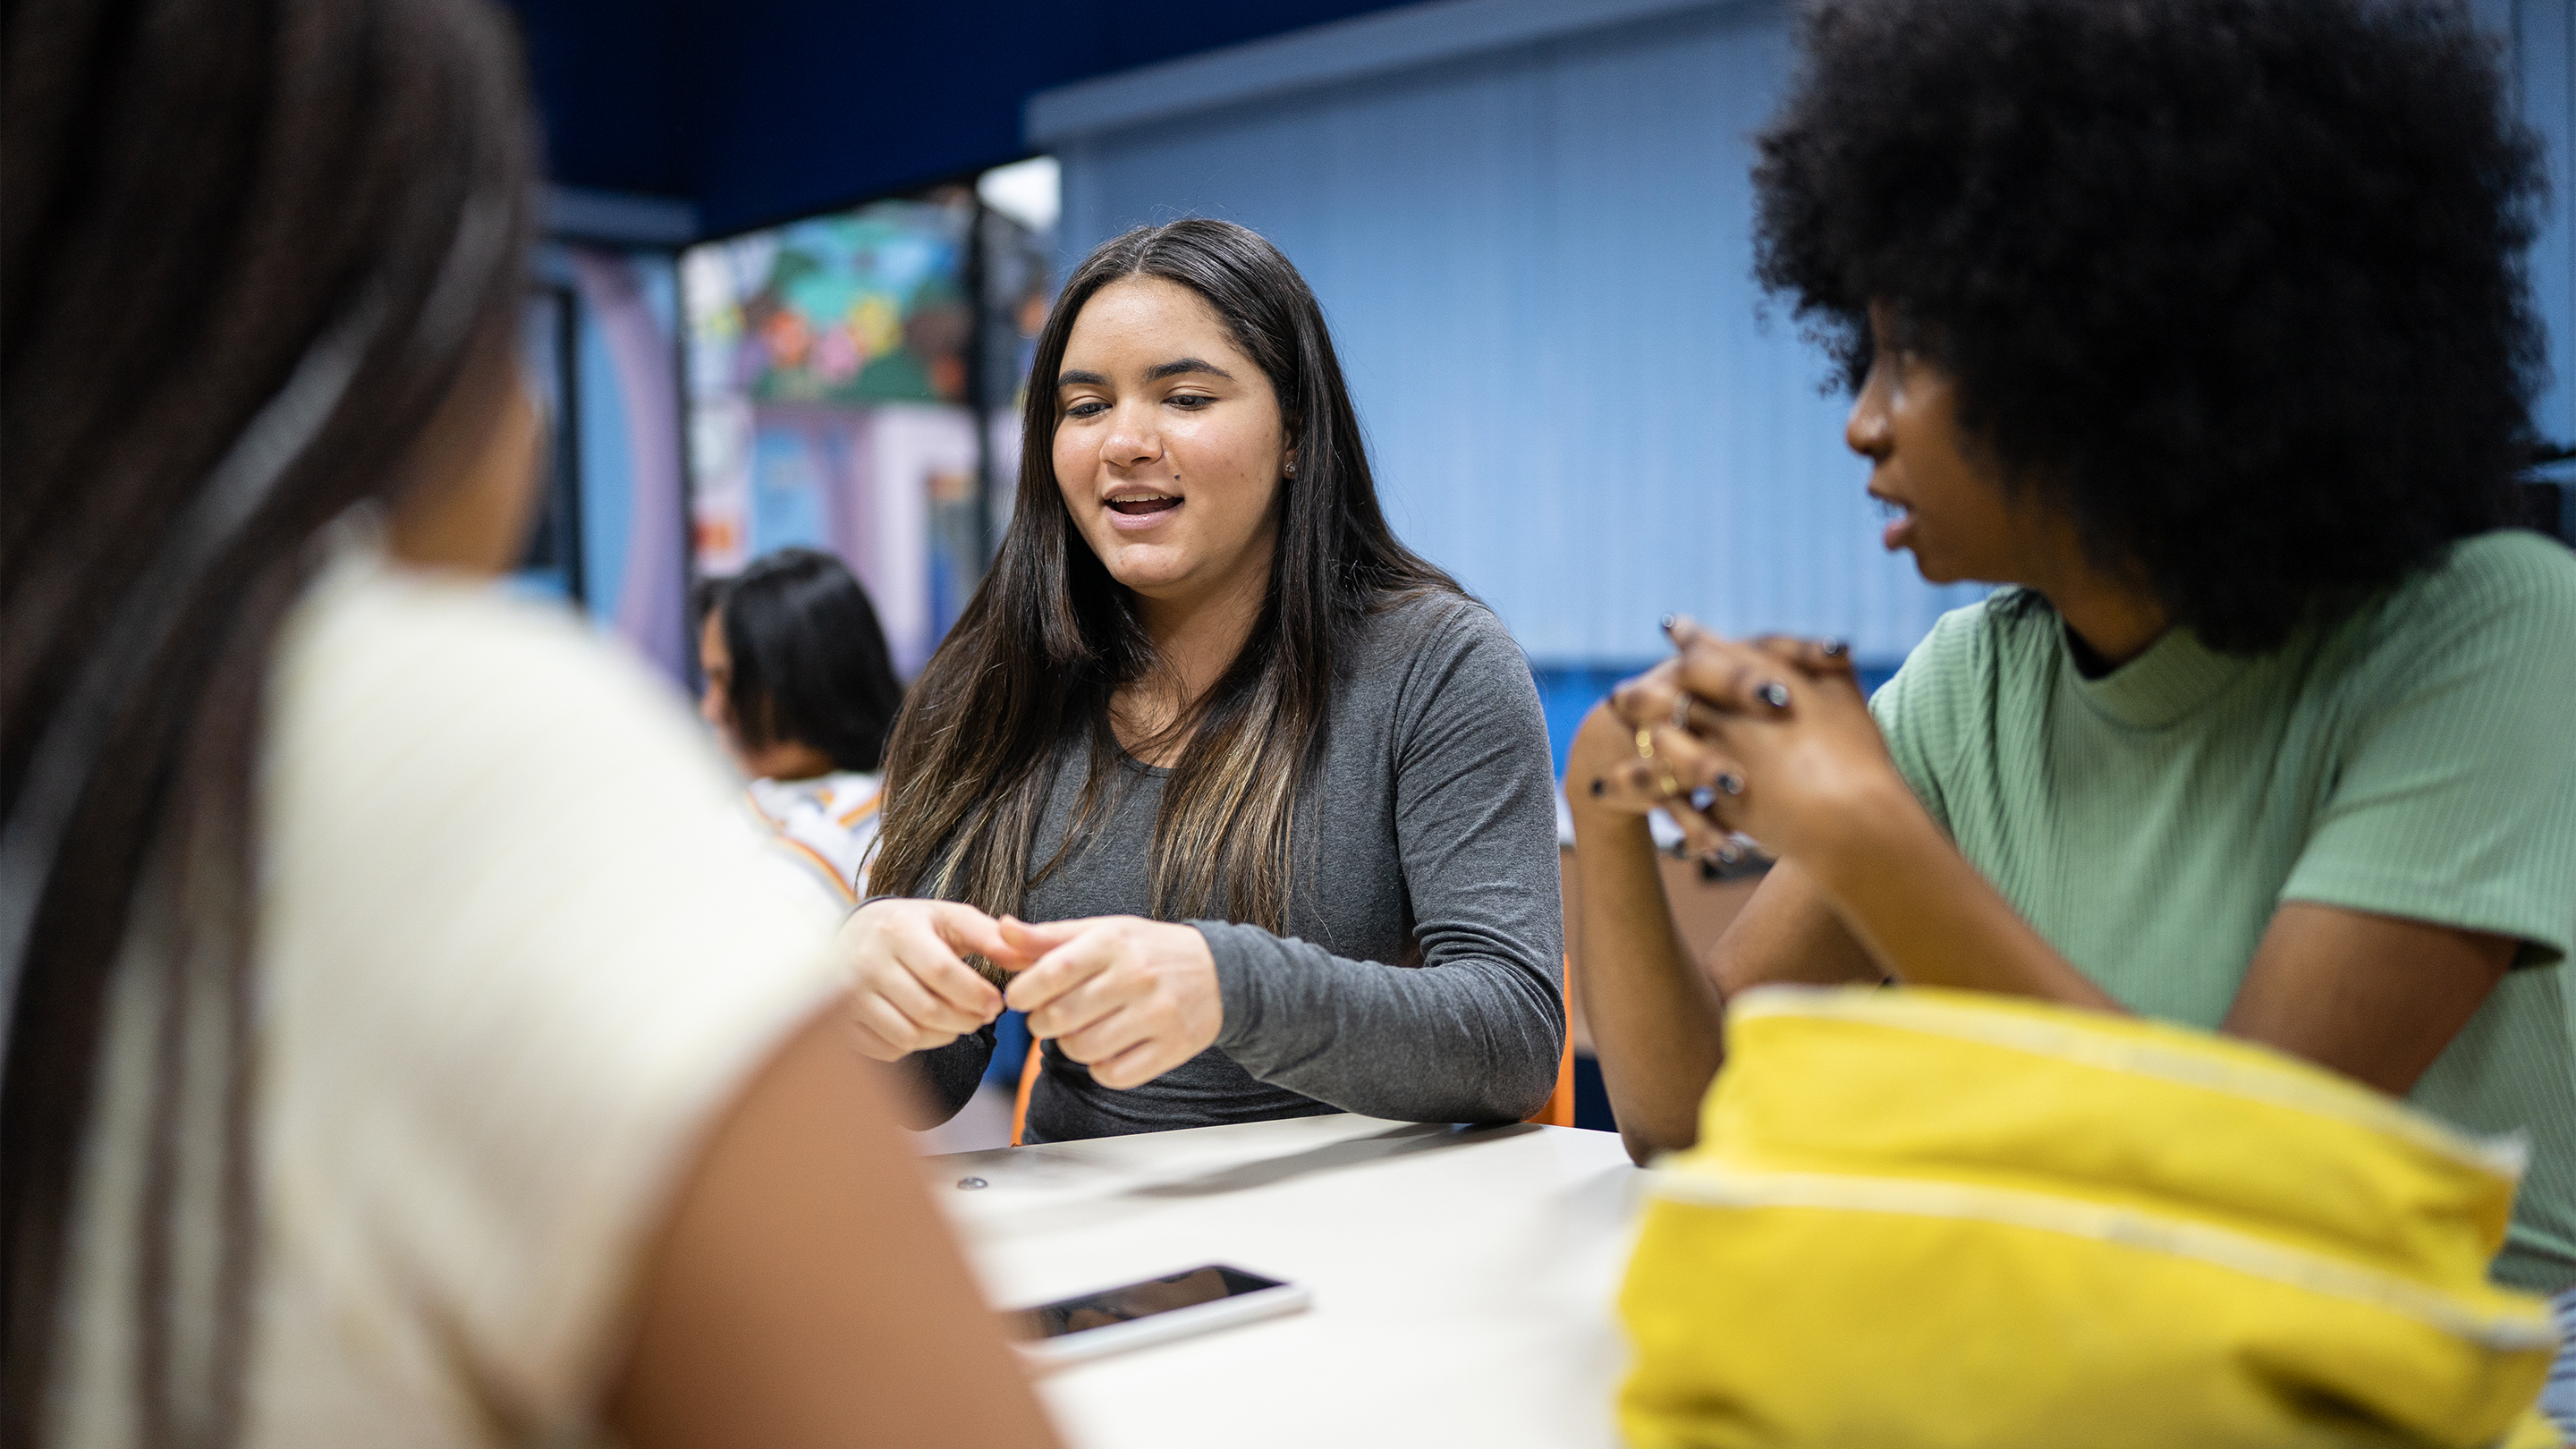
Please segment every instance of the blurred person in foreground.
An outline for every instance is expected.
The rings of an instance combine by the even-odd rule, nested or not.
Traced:
[[[845,910],[864,894],[867,852],[877,837],[881,764],[885,741],[903,697],[884,634],[865,588],[837,558],[811,549],[782,549],[755,560],[738,574],[701,585],[699,655],[704,683],[698,709],[749,782],[744,801],[795,876],[820,888],[831,903]]]
[[[532,194],[530,126],[507,22],[479,0],[283,0],[263,5],[65,3],[11,8],[5,102],[5,572],[0,572],[0,944],[9,1013],[0,1154],[7,1274],[0,1436],[6,1443],[498,1446],[609,1434],[631,1445],[1050,1444],[1050,1437],[829,1000],[828,910],[768,890],[722,769],[670,692],[560,619],[511,602],[485,582],[517,554],[531,502],[536,424],[514,364]]]
[[[993,567],[914,688],[895,732],[872,900],[842,929],[862,1049],[913,1074],[935,1122],[955,1113],[986,1069],[1004,1002],[1026,1012],[1045,1064],[1028,1105],[1026,1141],[1058,1140],[1345,1111],[1406,1120],[1514,1121],[1544,1104],[1555,1082],[1564,1033],[1550,759],[1530,671],[1501,623],[1391,533],[1320,306],[1293,267],[1265,238],[1232,223],[1191,218],[1111,239],[1074,271],[1039,337],[1014,519]]]
[[[1807,11],[1801,78],[1759,144],[1759,272],[1831,346],[1855,395],[1845,435],[1924,577],[2009,585],[1943,620],[1866,705],[1840,647],[1779,640],[1734,643],[1678,622],[1679,653],[1589,716],[1571,752],[1585,1003],[1620,1128],[1639,1158],[1694,1143],[1728,995],[1764,981],[1897,982],[2006,993],[2230,1032],[2323,1065],[2478,1133],[2527,1132],[2534,1154],[2495,1279],[2552,1295],[2576,1286],[2576,1060],[2563,980],[2576,909],[2576,559],[2555,542],[2510,528],[2543,346],[2521,260],[2535,233],[2540,151],[2513,115],[2492,47],[2457,5],[2357,0],[1852,0]],[[1741,830],[1780,858],[1701,973],[1668,929],[1643,812],[1670,807],[1705,849]]]

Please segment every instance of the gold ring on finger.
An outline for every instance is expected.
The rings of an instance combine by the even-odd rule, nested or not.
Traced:
[[[1669,799],[1679,798],[1683,791],[1679,781],[1668,768],[1660,770],[1660,784],[1664,798]]]
[[[1650,727],[1639,727],[1635,734],[1635,745],[1637,754],[1641,759],[1650,760],[1654,759],[1654,751],[1652,743]]]

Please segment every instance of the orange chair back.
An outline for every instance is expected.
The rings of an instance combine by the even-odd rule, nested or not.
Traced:
[[[1525,1120],[1540,1125],[1571,1127],[1575,1124],[1575,1080],[1573,1066],[1573,1038],[1569,1027],[1561,1056],[1559,1074],[1554,1088],[1547,1102],[1539,1111]],[[1560,985],[1561,1002],[1566,999],[1566,977],[1561,966]]]

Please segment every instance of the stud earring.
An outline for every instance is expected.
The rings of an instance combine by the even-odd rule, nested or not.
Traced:
[[[1297,465],[1292,459],[1285,464],[1285,477],[1294,478],[1297,473]]]

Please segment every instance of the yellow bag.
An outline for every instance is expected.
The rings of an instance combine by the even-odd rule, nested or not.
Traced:
[[[1619,1409],[1634,1448],[1807,1445],[1881,1449],[2284,1449],[2312,1445],[2553,1446],[2559,1438],[2532,1410],[2558,1341],[2548,1303],[2488,1283],[2523,1160],[2519,1144],[2475,1142],[2383,1095],[2269,1050],[2168,1025],[1979,995],[1923,990],[1765,988],[1730,1003],[1727,1062],[1703,1104],[1700,1145],[1660,1161],[1620,1304],[1637,1354]]]

